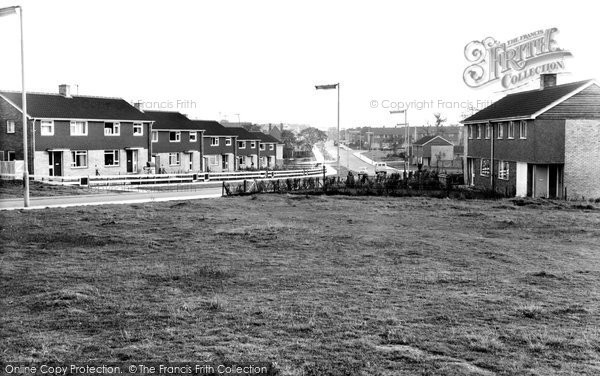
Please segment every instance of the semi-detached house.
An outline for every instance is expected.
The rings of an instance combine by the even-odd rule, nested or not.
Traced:
[[[38,176],[69,176],[112,175],[134,173],[139,173],[149,160],[151,119],[123,99],[87,96],[71,95],[69,85],[60,85],[58,94],[42,93],[27,93],[28,161],[29,173]],[[23,160],[22,92],[0,91],[0,123],[2,127],[0,141],[0,160]]]

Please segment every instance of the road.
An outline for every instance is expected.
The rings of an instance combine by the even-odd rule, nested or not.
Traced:
[[[342,147],[340,150],[340,165],[346,167],[350,170],[356,173],[359,169],[363,167],[367,168],[368,174],[371,175],[375,175],[375,170],[374,166],[360,159],[354,155],[357,151],[352,149],[348,150]],[[327,142],[325,146],[329,154],[335,158],[337,155],[337,146],[333,146],[333,142]],[[388,167],[388,174],[398,172],[402,173],[403,171],[394,168]],[[411,170],[415,170],[414,166],[411,166]],[[336,162],[331,165],[335,168]]]
[[[194,191],[183,192],[171,191],[138,193],[134,192],[122,193],[104,193],[88,195],[68,196],[38,197],[34,197],[30,198],[30,205],[27,209],[39,209],[57,207],[64,207],[115,204],[127,204],[149,202],[153,202],[196,199],[221,197],[222,189],[219,185],[219,187],[206,187],[200,188]],[[6,199],[0,200],[0,210],[9,210],[24,209],[23,201],[22,197],[17,199]]]

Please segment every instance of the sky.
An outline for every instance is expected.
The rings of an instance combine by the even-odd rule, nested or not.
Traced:
[[[597,19],[595,4],[589,1],[509,1],[484,3],[480,1],[312,1],[223,0],[219,1],[155,0],[0,0],[0,6],[23,5],[25,47],[26,87],[28,91],[57,93],[59,83],[72,84],[73,92],[85,95],[120,97],[132,102],[141,101],[148,109],[180,111],[192,118],[237,121],[247,122],[308,124],[323,129],[337,125],[337,94],[335,90],[315,90],[314,85],[340,83],[340,127],[391,126],[404,122],[404,116],[390,113],[396,107],[406,106],[409,125],[423,125],[434,122],[433,113],[440,112],[451,124],[461,120],[467,103],[482,106],[506,94],[498,83],[475,89],[466,86],[462,74],[469,64],[464,55],[465,47],[469,42],[491,37],[503,42],[540,29],[559,28],[554,40],[574,56],[565,60],[565,68],[558,78],[559,84],[584,79],[600,79],[600,54],[593,29]],[[18,16],[0,17],[0,89],[17,91],[21,89],[19,27]],[[519,90],[538,87],[537,80]]]

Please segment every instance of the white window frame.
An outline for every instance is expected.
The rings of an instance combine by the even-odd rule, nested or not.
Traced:
[[[274,144],[269,144],[269,150],[272,151],[274,150]]]
[[[88,134],[88,122],[86,121],[70,121],[70,135],[73,136],[87,136]],[[82,127],[81,132],[77,132],[77,125],[82,125]]]
[[[154,130],[150,133],[152,134],[151,137],[152,137],[151,139],[152,143],[157,143],[159,140],[159,132],[155,130]]]
[[[7,129],[7,133],[11,134],[15,133],[16,128],[15,121],[13,120],[8,120],[6,121]]]
[[[179,131],[170,131],[169,134],[169,142],[180,142],[181,140],[181,132]],[[174,135],[175,135],[175,139],[173,140],[171,136]]]
[[[238,164],[241,165],[245,165],[245,160],[246,160],[245,156],[238,156]]]
[[[510,166],[508,161],[499,161],[498,172],[498,178],[502,180],[509,180],[509,174]]]
[[[120,165],[120,152],[117,148],[117,150],[104,150],[103,157],[104,155],[103,165],[106,167],[119,167]],[[108,153],[112,153],[113,157],[113,164],[106,164],[106,156]]]
[[[468,139],[473,139],[474,131],[474,126],[475,125],[471,124],[469,125],[468,126]]]
[[[219,146],[219,138],[217,137],[211,137],[211,146]]]
[[[169,153],[169,166],[180,166],[181,164],[181,153],[177,152],[173,152],[175,153]],[[175,163],[171,163],[173,162],[173,158],[175,158]]]
[[[490,159],[488,159],[482,158],[480,161],[480,175],[483,176],[489,177],[491,172]],[[484,161],[488,162],[487,163],[487,169],[486,167],[487,172],[485,172],[484,167]]]
[[[485,139],[490,139],[492,136],[492,125],[488,123],[488,124],[485,125]]]
[[[504,123],[500,122],[499,124],[498,122],[498,130],[497,139],[503,139],[504,135]]]
[[[143,128],[144,130],[143,123],[139,122],[138,122],[134,122],[133,125],[133,135],[136,136],[143,136],[144,133]],[[136,132],[136,129],[139,129],[139,132]]]
[[[507,138],[510,139],[514,139],[514,121],[510,121],[508,124],[507,129]]]
[[[482,137],[482,132],[483,134],[482,129],[483,125],[482,124],[478,124],[477,127],[477,139],[481,139]]]
[[[8,151],[7,150],[6,161],[12,161],[16,160],[16,151]],[[11,158],[12,155],[12,160]]]
[[[76,169],[81,169],[88,168],[88,151],[86,150],[72,150],[71,153],[71,168]],[[76,165],[77,157],[79,155],[81,155],[85,156],[85,165],[79,166]]]
[[[190,131],[189,134],[189,142],[197,142],[197,131]]]
[[[259,143],[259,150],[264,151],[265,149],[265,144],[263,143]]]
[[[527,121],[523,120],[519,122],[519,138],[522,139],[527,139]]]
[[[120,136],[120,123],[118,122],[104,122],[104,135],[107,136]],[[112,129],[108,128],[106,128],[108,124],[112,124]]]
[[[209,156],[208,157],[208,161],[209,165],[210,165],[214,166],[219,165],[219,160],[217,155],[211,155]]]
[[[40,135],[43,136],[53,136],[54,134],[54,121],[52,120],[40,120]],[[49,128],[49,131],[45,131],[45,128]]]
[[[232,139],[230,138],[225,138],[225,146],[231,146],[232,143]]]
[[[253,140],[250,144],[250,148],[253,149],[257,148],[256,147],[256,142],[254,141]]]
[[[246,147],[246,141],[238,141],[238,149],[245,149]]]

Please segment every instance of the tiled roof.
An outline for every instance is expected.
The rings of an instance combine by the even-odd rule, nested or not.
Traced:
[[[425,136],[418,140],[413,143],[415,145],[424,145],[437,138],[438,138],[443,142],[449,145],[452,145],[452,143],[442,137],[443,136],[437,135],[428,135],[430,136]]]
[[[260,140],[260,141],[268,143],[281,143],[279,140],[272,136],[261,132],[250,132],[253,134],[257,136]]]
[[[145,111],[146,115],[155,121],[155,122],[152,128],[156,130],[166,130],[170,129],[175,130],[200,130],[200,128],[184,115],[178,112],[156,111]]]
[[[204,135],[207,136],[237,136],[237,134],[230,128],[225,127],[216,121],[210,120],[191,120],[192,123],[194,123],[196,128],[205,130]]]
[[[228,127],[229,130],[233,130],[238,136],[238,140],[260,140],[260,137],[255,134],[251,132],[250,132],[244,128],[240,127]]]
[[[27,93],[27,112],[29,116],[36,118],[73,119],[127,120],[143,120],[148,121],[152,119],[121,98],[112,98],[81,96],[76,95],[71,97],[66,97],[59,94],[33,93]],[[22,110],[22,92],[0,91],[0,96],[4,97],[15,105]]]
[[[464,123],[469,122],[506,119],[515,118],[526,118],[533,115],[561,99],[574,91],[591,82],[591,80],[587,80],[550,87],[543,89],[539,89],[516,93],[508,95],[489,106],[462,121]]]

